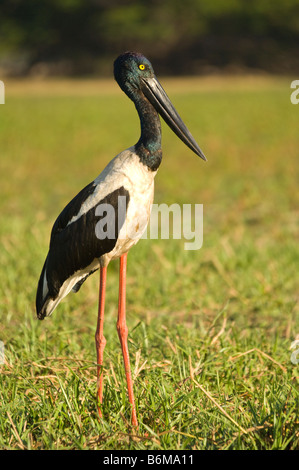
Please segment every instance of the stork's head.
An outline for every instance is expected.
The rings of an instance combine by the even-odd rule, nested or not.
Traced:
[[[142,90],[143,80],[152,78],[155,76],[153,68],[149,60],[140,53],[134,52],[126,52],[117,58],[114,63],[114,75],[117,82],[121,88],[125,93],[129,95],[130,91],[135,90]]]
[[[114,76],[121,89],[136,103],[143,99],[147,99],[155,109],[162,117],[169,126],[184,143],[194,152],[204,160],[206,160],[206,158],[191,134],[178,114],[160,83],[155,75],[153,68],[149,60],[143,54],[134,52],[126,52],[118,57],[114,63]]]

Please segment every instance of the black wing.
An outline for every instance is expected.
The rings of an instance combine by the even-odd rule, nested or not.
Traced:
[[[95,183],[91,183],[82,190],[65,208],[56,220],[52,229],[49,252],[42,271],[38,286],[36,301],[37,314],[40,319],[47,315],[46,308],[46,301],[49,299],[55,300],[59,295],[60,289],[64,282],[76,272],[86,269],[94,260],[111,251],[115,246],[118,238],[119,232],[125,221],[126,212],[130,198],[129,193],[123,186],[105,196],[103,199],[73,222],[69,223],[73,217],[79,213],[83,203],[92,195],[96,187]],[[96,231],[96,227],[99,221],[105,216],[96,216],[96,207],[104,204],[108,204],[114,209],[114,217],[113,221],[115,230],[106,237],[98,237]],[[47,295],[43,292],[43,282],[45,270],[48,290]],[[119,205],[119,201],[122,201],[122,206],[121,211]],[[125,203],[125,210],[123,210],[123,200]],[[118,200],[121,195],[125,199]]]
[[[94,182],[91,182],[78,193],[66,206],[59,215],[54,223],[51,233],[51,243],[57,233],[63,230],[74,216],[75,216],[79,213],[81,208],[84,203],[94,192],[97,186]]]

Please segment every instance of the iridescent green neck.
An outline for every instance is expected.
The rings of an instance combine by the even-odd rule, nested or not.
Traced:
[[[161,139],[161,125],[159,116],[157,112],[147,99],[139,92],[138,96],[134,98],[135,105],[139,115],[141,126],[141,135],[139,140],[135,146],[136,151],[141,161],[153,171],[157,170],[162,160]]]

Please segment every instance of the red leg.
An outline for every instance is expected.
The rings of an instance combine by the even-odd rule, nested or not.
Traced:
[[[101,408],[103,392],[103,366],[102,368],[104,349],[106,344],[106,340],[103,334],[104,313],[105,301],[106,279],[107,267],[103,267],[105,268],[100,268],[100,276],[99,299],[98,318],[97,323],[97,327],[95,336],[97,355],[97,386],[98,408],[98,412],[100,417],[102,417],[102,413]]]
[[[132,407],[132,424],[138,427],[134,397],[133,390],[133,384],[131,376],[130,364],[128,347],[127,340],[128,334],[128,330],[126,322],[126,276],[127,254],[123,254],[120,259],[119,287],[119,296],[118,313],[117,330],[121,345],[124,362],[127,383],[129,399],[130,403]]]

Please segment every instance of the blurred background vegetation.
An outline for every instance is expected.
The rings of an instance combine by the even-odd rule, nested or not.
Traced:
[[[139,50],[152,59],[159,74],[169,75],[180,74],[191,75],[225,71],[230,73],[260,71],[283,74],[291,74],[299,71],[299,0],[253,0],[249,2],[244,0],[106,0],[0,0],[0,74],[14,76],[29,75],[33,76],[66,75],[70,76],[111,75],[111,61],[123,50]]]
[[[5,82],[6,103],[0,107],[0,339],[5,345],[5,363],[0,366],[0,449],[176,449],[180,450],[213,449],[298,449],[298,366],[291,361],[292,345],[299,337],[299,291],[298,276],[299,254],[299,159],[298,106],[290,103],[291,81],[299,78],[299,0],[0,0],[0,79]],[[130,353],[140,425],[139,438],[132,437],[124,369],[116,330],[118,263],[111,263],[107,282],[104,411],[105,422],[98,422],[96,400],[96,362],[94,342],[98,296],[98,275],[90,276],[79,295],[70,295],[49,321],[37,322],[35,315],[35,299],[37,283],[48,248],[50,232],[58,213],[78,191],[96,177],[114,155],[138,140],[140,130],[137,112],[112,79],[112,62],[119,53],[129,49],[140,50],[151,59],[158,76],[187,75],[160,80],[209,160],[205,165],[162,124],[164,159],[156,179],[155,203],[204,203],[204,238],[202,250],[184,251],[184,240],[142,240],[129,253],[127,303]]]

